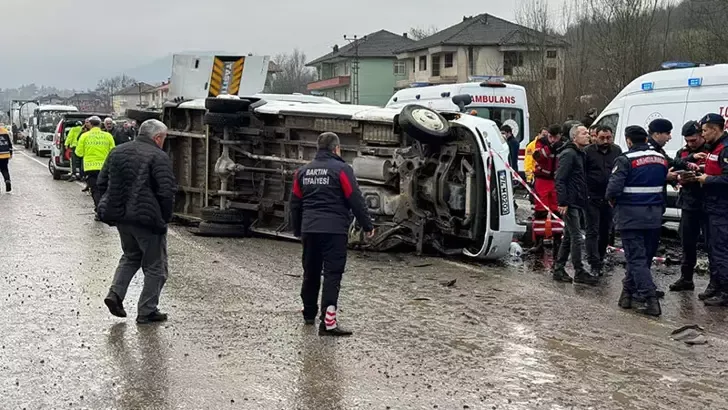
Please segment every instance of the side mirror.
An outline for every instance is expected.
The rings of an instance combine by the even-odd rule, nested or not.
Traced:
[[[465,108],[466,106],[471,104],[472,102],[472,97],[468,94],[460,94],[462,95],[457,95],[452,97],[452,99],[453,103],[459,107],[460,112],[465,112]]]

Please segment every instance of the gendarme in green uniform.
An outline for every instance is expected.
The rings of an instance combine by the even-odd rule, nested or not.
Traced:
[[[113,136],[107,132],[103,131],[98,127],[93,127],[92,129],[81,136],[76,147],[75,154],[83,159],[84,172],[93,171],[100,171],[103,167],[104,163],[110,152],[115,146]]]

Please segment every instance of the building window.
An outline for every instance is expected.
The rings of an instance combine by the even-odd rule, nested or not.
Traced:
[[[553,59],[557,58],[557,51],[555,50],[547,50],[547,58],[549,59]]]
[[[412,69],[412,72],[415,73],[416,71],[416,65],[415,61],[416,61],[414,58],[410,60]]]
[[[394,75],[405,75],[406,73],[406,64],[404,60],[399,60],[394,62]]]
[[[440,76],[440,56],[438,55],[432,55],[431,60],[432,58],[432,69],[431,67],[432,72],[432,76],[436,76],[434,77]]]
[[[454,63],[454,53],[448,53],[446,54],[445,55],[444,62],[444,66],[445,68],[449,68],[453,67]]]
[[[469,75],[475,75],[475,63],[474,50],[472,46],[468,48],[468,63]]]
[[[349,102],[350,100],[350,89],[348,88],[344,88],[343,93],[343,101],[341,102]]]
[[[523,53],[516,51],[505,51],[504,54],[504,72],[503,70],[504,75],[513,75],[513,69],[517,67],[523,67]]]
[[[419,59],[419,71],[427,71],[427,56],[420,56]]]
[[[547,68],[547,72],[546,74],[547,80],[556,80],[557,76],[557,68],[553,67],[549,67]]]

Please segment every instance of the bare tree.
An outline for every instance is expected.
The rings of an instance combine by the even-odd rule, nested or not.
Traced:
[[[517,34],[524,45],[525,50],[520,52],[519,60],[523,59],[523,64],[516,64],[511,75],[515,83],[520,83],[526,87],[532,121],[544,126],[559,120],[562,112],[564,89],[564,67],[566,43],[558,34],[559,30],[555,19],[550,16],[549,4],[547,0],[520,0],[518,4],[517,19],[519,23],[529,28],[522,30]]]
[[[304,93],[307,89],[307,85],[315,80],[315,72],[306,66],[306,54],[295,48],[291,54],[279,54],[273,59],[281,71],[275,74],[271,81],[270,92],[283,94],[300,93]]]
[[[412,27],[408,32],[408,37],[416,41],[426,38],[433,35],[439,31],[436,26],[430,26],[428,27]]]
[[[112,99],[115,94],[123,89],[133,85],[137,83],[135,79],[126,75],[127,74],[123,74],[114,77],[103,79],[98,82],[96,90],[99,94],[108,98],[113,107],[113,103]]]

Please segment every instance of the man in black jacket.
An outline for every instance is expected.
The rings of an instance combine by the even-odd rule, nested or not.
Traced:
[[[138,305],[137,323],[142,324],[166,321],[168,316],[157,309],[160,294],[167,277],[167,224],[172,218],[174,202],[177,186],[170,160],[162,149],[168,128],[158,120],[148,120],[141,125],[139,137],[135,141],[116,148],[110,153],[98,178],[98,186],[101,196],[97,212],[101,221],[117,228],[121,239],[123,253],[108,294],[104,301],[113,316],[126,317],[123,302],[130,282],[140,267],[145,275],[144,282]]]
[[[591,267],[592,274],[601,276],[605,257],[613,222],[613,208],[605,199],[605,194],[615,159],[622,153],[621,148],[613,143],[613,132],[611,128],[606,126],[596,126],[596,141],[585,149],[586,155],[586,175],[589,201],[586,213],[586,247],[587,259]]]
[[[514,136],[512,128],[508,125],[503,125],[500,129],[503,137],[506,141],[508,145],[509,149],[509,155],[508,160],[509,164],[513,170],[517,173],[519,170],[518,166],[519,158],[520,144],[517,138]]]
[[[669,287],[671,291],[691,291],[695,289],[693,279],[695,266],[697,261],[697,247],[701,232],[707,240],[707,216],[703,209],[703,190],[699,183],[692,181],[688,181],[688,174],[681,174],[687,176],[685,181],[679,176],[680,186],[677,205],[681,210],[681,217],[679,231],[683,251],[681,265],[681,278]],[[702,135],[702,131],[699,123],[695,121],[688,121],[683,127],[682,132],[686,145],[677,151],[674,161],[674,168],[691,174],[700,169],[700,165],[704,165],[705,161],[695,158],[695,154],[708,152]]]
[[[105,131],[109,133],[113,136],[115,143],[117,147],[123,144],[132,140],[126,132],[120,127],[115,124],[112,118],[108,117],[104,121],[104,125]]]
[[[584,148],[589,145],[589,137],[588,130],[584,125],[573,126],[570,132],[570,140],[561,151],[558,156],[558,164],[555,176],[555,181],[559,210],[565,224],[564,233],[557,259],[554,265],[553,280],[572,283],[572,279],[564,269],[571,253],[572,262],[575,272],[573,282],[594,285],[598,283],[598,278],[590,274],[585,270],[582,258],[582,248],[584,243],[582,221],[588,203],[585,165],[586,159]]]
[[[319,335],[340,336],[347,336],[353,333],[338,326],[337,311],[341,279],[346,265],[348,235],[351,222],[351,213],[355,215],[357,221],[369,238],[374,236],[374,228],[367,207],[351,167],[341,157],[339,136],[330,132],[325,132],[318,137],[318,151],[314,160],[295,172],[290,202],[291,222],[295,236],[302,238],[304,275],[301,293],[304,320],[306,324],[313,324],[318,311],[318,298],[322,269],[324,278],[321,294],[321,312],[319,330]]]

